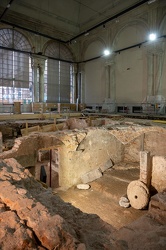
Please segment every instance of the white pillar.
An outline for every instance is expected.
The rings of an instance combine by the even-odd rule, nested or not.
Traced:
[[[32,57],[31,60],[32,64],[32,68],[33,82],[33,102],[38,102],[39,100],[38,96],[39,90],[39,84],[37,80],[38,64],[38,59],[37,61],[35,57]]]
[[[73,74],[73,83],[72,98],[72,102],[76,103],[77,99],[76,101],[77,97],[78,90],[77,77],[77,64],[74,64],[73,69],[72,76]]]
[[[113,55],[110,55],[110,57],[106,59],[105,65],[106,77],[106,93],[105,97],[111,99],[111,102],[115,102],[116,98],[116,91],[115,74],[115,54],[111,54]]]
[[[44,75],[45,63],[46,57],[42,56],[34,55],[32,56],[32,60],[33,78],[33,101],[36,102],[44,102]],[[39,72],[39,81],[38,83],[37,75]]]
[[[154,62],[153,58],[154,60],[153,54],[152,52],[148,52],[148,58],[147,56],[148,60],[148,79],[147,92],[147,96],[151,96],[155,93],[153,93],[154,85]]]
[[[39,67],[39,102],[44,102],[44,74],[45,64],[45,60],[43,61],[41,61]]]
[[[116,89],[115,74],[115,64],[114,59],[113,57],[111,62],[110,69],[110,91],[111,89],[110,97],[113,103],[115,104],[116,102]]]
[[[159,50],[157,54],[157,60],[156,64],[158,71],[157,70],[156,83],[156,95],[162,95],[162,73],[164,69],[163,70],[164,56],[164,52],[163,50]]]
[[[163,67],[164,49],[164,41],[157,41],[152,44],[149,45],[148,52],[148,82],[147,91],[147,95],[152,96],[160,95],[162,91],[161,90],[162,84],[161,79]]]
[[[85,63],[82,63],[78,66],[80,66],[79,71],[81,75],[80,80],[82,82],[79,83],[81,90],[80,88],[81,92],[80,90],[81,93],[81,96],[78,98],[80,98],[80,102],[83,103],[85,103]]]
[[[105,66],[106,78],[105,93],[105,98],[108,98],[106,99],[110,98],[110,64],[108,64]]]

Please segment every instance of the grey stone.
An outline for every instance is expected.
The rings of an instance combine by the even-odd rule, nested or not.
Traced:
[[[84,184],[85,183],[91,182],[101,177],[102,175],[101,171],[98,169],[94,169],[96,170],[93,170],[89,172],[88,172],[81,176],[81,180]]]
[[[112,167],[113,167],[113,163],[111,159],[109,159],[104,165],[100,166],[100,170],[103,172]]]

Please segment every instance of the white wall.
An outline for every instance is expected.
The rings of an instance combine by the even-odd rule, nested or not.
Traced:
[[[144,100],[145,94],[143,90],[143,87],[146,83],[146,77],[143,77],[147,74],[144,70],[146,66],[146,61],[144,58],[144,53],[142,49],[136,48],[132,48],[129,53],[129,50],[123,51],[119,54],[116,55],[115,80],[116,78],[116,102],[121,103],[140,103]]]
[[[165,82],[166,76],[166,55],[165,51],[166,45],[166,38],[158,39],[157,42],[148,42],[148,36],[151,30],[155,31],[156,29],[159,37],[166,34],[166,2],[162,2],[161,7],[159,2],[152,5],[144,5],[122,16],[118,20],[114,20],[106,25],[105,31],[103,31],[101,27],[95,34],[89,34],[88,38],[83,37],[81,44],[81,50],[82,60],[85,62],[84,67],[84,82],[83,82],[85,89],[85,103],[103,103],[104,99],[108,97],[106,92],[109,88],[107,85],[108,78],[106,65],[110,64],[110,77],[109,81],[110,87],[110,93],[115,90],[115,103],[123,103],[140,104],[146,100],[151,93],[154,85],[154,95],[163,95],[166,101],[166,86]],[[108,48],[114,52],[114,58],[112,62],[103,57],[87,62],[85,61],[96,57],[102,55],[104,48]],[[154,65],[152,61],[153,54],[154,55]],[[112,89],[114,85],[114,90]]]
[[[101,103],[104,101],[105,95],[105,69],[102,60],[96,60],[86,63],[85,68],[85,73],[86,71],[85,78],[86,83],[85,88],[85,103],[89,103],[94,104]]]
[[[85,93],[85,103],[94,104],[102,103],[104,101],[105,95],[105,69],[104,60],[101,58],[92,61],[88,61],[85,65],[85,87],[84,85]],[[85,50],[84,56],[84,60],[89,60],[90,58],[99,57],[102,55],[105,47],[105,45],[102,39],[96,39],[91,42],[90,42]]]

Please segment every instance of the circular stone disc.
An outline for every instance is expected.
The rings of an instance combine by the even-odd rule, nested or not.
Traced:
[[[132,207],[136,209],[143,209],[148,205],[150,194],[149,196],[149,191],[146,185],[142,182],[138,180],[134,181],[133,181],[128,185],[127,190],[127,195],[129,200]]]

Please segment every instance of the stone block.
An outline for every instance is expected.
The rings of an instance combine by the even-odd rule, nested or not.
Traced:
[[[155,209],[156,210],[161,210],[166,212],[166,190],[164,193],[164,191],[160,193],[158,193],[155,195],[151,197],[151,199],[149,209],[150,211]]]
[[[88,183],[93,181],[101,177],[102,175],[101,171],[99,169],[95,169],[95,170],[90,171],[81,176],[81,181],[84,183]]]
[[[109,159],[105,164],[100,166],[101,173],[102,172],[103,172],[112,167],[113,165],[113,163],[111,159]]]
[[[146,151],[140,151],[140,181],[144,182],[148,187],[150,187],[151,175],[151,159],[150,152]]]
[[[39,151],[38,154],[38,161],[41,162],[45,160],[49,160],[49,151],[47,150],[41,150],[43,151]]]
[[[158,192],[162,192],[165,188],[166,190],[166,157],[164,156],[153,156],[152,163],[152,173],[151,184]]]
[[[88,127],[88,126],[85,120],[83,119],[69,118],[66,122],[70,130],[71,129],[83,129]]]
[[[150,169],[150,152],[146,151],[140,151],[140,170],[143,171],[149,171]]]

